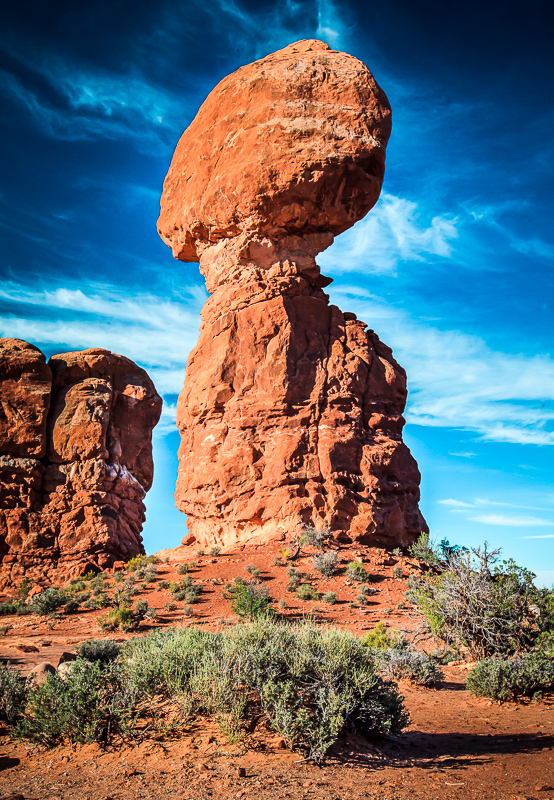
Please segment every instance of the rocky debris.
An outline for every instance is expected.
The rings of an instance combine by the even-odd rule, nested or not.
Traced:
[[[160,416],[162,402],[146,372],[126,358],[99,348],[53,356],[48,363],[38,348],[20,340],[0,338],[0,588],[20,584],[24,576],[38,582],[73,576],[111,566],[114,562],[143,552],[141,533],[145,509],[142,501],[153,479],[151,433]]]
[[[48,678],[48,675],[52,675],[56,674],[56,670],[54,666],[48,662],[42,662],[31,669],[28,675],[28,680],[33,682],[39,686],[46,682]]]
[[[181,436],[176,504],[188,517],[189,534],[186,540],[229,547],[238,542],[287,536],[298,524],[328,525],[340,538],[370,544],[407,545],[428,529],[418,508],[420,473],[402,438],[407,377],[387,346],[352,313],[342,313],[321,290],[332,281],[321,275],[314,257],[332,243],[333,237],[362,218],[377,201],[384,173],[385,148],[390,131],[390,106],[365,64],[314,39],[293,44],[228,76],[212,91],[178,144],[163,190],[158,232],[181,261],[198,260],[211,296],[204,307],[199,341],[189,358],[184,388],[178,400],[177,421]]]

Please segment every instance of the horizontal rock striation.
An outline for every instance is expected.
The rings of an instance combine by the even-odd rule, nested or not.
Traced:
[[[184,388],[178,400],[177,421],[181,436],[176,504],[188,517],[189,541],[230,545],[291,533],[300,524],[329,525],[339,538],[372,544],[407,545],[427,528],[418,508],[420,473],[402,438],[407,377],[387,346],[353,314],[341,312],[322,291],[332,280],[321,275],[315,257],[339,234],[365,215],[378,199],[384,173],[385,149],[390,131],[390,109],[386,97],[362,62],[312,39],[289,46],[228,76],[214,89],[179,142],[163,189],[159,233],[180,260],[199,260],[210,296],[203,309],[199,342],[189,357]]]
[[[37,581],[61,579],[112,566],[114,562],[143,552],[141,532],[145,509],[142,501],[154,478],[150,435],[161,414],[161,401],[147,373],[130,360],[100,348],[54,356],[48,363],[39,349],[18,339],[0,339],[0,587],[18,585],[25,576]]]

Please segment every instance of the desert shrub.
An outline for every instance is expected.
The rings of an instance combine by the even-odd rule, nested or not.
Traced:
[[[426,618],[433,634],[449,645],[464,646],[477,658],[515,654],[529,650],[538,642],[547,647],[552,640],[554,629],[554,591],[540,590],[533,585],[534,573],[518,566],[511,560],[498,563],[500,550],[489,551],[486,544],[476,550],[455,552],[445,563],[443,571],[437,575],[428,575],[418,578],[411,576],[407,599],[416,604]]]
[[[554,657],[532,651],[532,653],[525,653],[510,660],[493,657],[489,657],[479,662],[467,676],[466,687],[473,695],[489,697],[496,700],[503,701],[522,696],[531,696],[554,688]]]
[[[177,569],[178,574],[183,575],[188,573],[190,569],[189,563],[185,562],[181,564],[180,564],[178,568]]]
[[[12,725],[23,712],[25,708],[27,696],[27,688],[18,671],[13,668],[8,661],[7,665],[0,664],[0,718]]]
[[[135,613],[138,620],[143,619],[146,615],[149,608],[147,600],[138,600],[135,604]]]
[[[321,598],[321,600],[325,603],[332,605],[336,603],[337,601],[337,594],[334,592],[330,591],[323,594]]]
[[[33,585],[33,583],[31,579],[27,577],[24,577],[18,589],[17,594],[21,601],[26,601],[29,595]]]
[[[86,601],[83,601],[83,604],[84,608],[91,610],[96,610],[98,607],[96,599],[94,598],[89,597]]]
[[[459,652],[450,647],[434,648],[429,654],[431,658],[439,664],[443,665],[447,665],[453,661],[459,660],[460,656]]]
[[[77,657],[90,662],[100,662],[104,663],[118,659],[120,649],[120,645],[114,641],[109,639],[101,639],[99,640],[90,640],[82,642],[77,649]]]
[[[298,542],[301,547],[310,546],[319,549],[324,549],[325,545],[331,534],[331,530],[328,525],[325,525],[319,529],[313,526],[307,525],[303,529],[298,539]]]
[[[285,610],[287,607],[285,599],[284,600],[283,598],[278,601],[278,605],[281,610]]]
[[[136,621],[133,617],[133,611],[129,608],[122,607],[117,609],[111,609],[108,613],[106,617],[98,617],[98,625],[102,631],[112,631],[119,629],[124,632],[131,630],[135,626]]]
[[[158,559],[153,555],[149,556],[143,555],[139,555],[132,558],[125,564],[125,569],[131,572],[135,571],[141,568],[150,565],[154,565]]]
[[[106,592],[99,592],[96,597],[96,604],[97,608],[105,608],[109,607],[113,605],[113,598],[109,596]]]
[[[168,581],[164,580],[163,580],[158,583],[159,588],[164,590],[168,588],[169,586],[169,585]]]
[[[330,577],[335,574],[339,561],[337,553],[334,551],[330,551],[326,553],[317,555],[312,560],[312,564],[315,569],[325,577]]]
[[[403,556],[403,552],[401,548],[400,547],[396,547],[392,552],[395,557],[401,557]]]
[[[367,580],[369,576],[361,562],[352,561],[348,564],[347,569],[347,577],[351,580],[362,582]]]
[[[297,568],[293,567],[289,567],[287,570],[287,576],[289,577],[289,581],[286,587],[287,590],[292,592],[296,591],[301,582],[303,576],[301,572]]]
[[[189,617],[193,616],[194,612],[194,611],[190,605],[185,605],[183,608],[183,614],[188,617]]]
[[[291,552],[285,547],[281,547],[283,548],[278,548],[278,551],[283,561],[287,562],[290,557],[291,557]]]
[[[317,590],[313,587],[308,584],[301,584],[298,588],[296,592],[298,598],[303,601],[314,600],[319,600],[319,594]]]
[[[32,606],[35,613],[44,616],[46,616],[67,602],[68,598],[64,592],[54,587],[49,587],[33,598]]]
[[[223,595],[226,599],[230,599],[233,613],[252,620],[262,616],[266,616],[272,612],[271,606],[272,600],[266,587],[253,582],[245,582],[236,578],[234,584]]]
[[[196,557],[201,557],[205,555],[205,552],[203,548],[198,548],[195,552]]]
[[[65,613],[72,613],[78,610],[80,603],[76,600],[74,599],[70,599],[65,603],[64,608]]]
[[[8,600],[0,603],[0,616],[5,616],[9,615],[16,614],[18,609],[20,605],[17,601],[12,601]]]
[[[254,577],[259,577],[260,575],[260,571],[256,566],[252,564],[249,564],[245,566],[245,571],[247,572]]]
[[[358,604],[363,606],[368,605],[368,601],[367,597],[365,593],[360,593],[355,597],[356,601]]]
[[[273,567],[274,566],[282,566],[282,560],[280,556],[275,556],[272,562]]]
[[[173,611],[177,608],[176,604],[172,602],[169,602],[165,604],[165,608],[168,612],[172,612]]]
[[[429,534],[423,532],[419,537],[415,543],[408,548],[409,555],[426,563],[431,566],[438,565],[440,560],[434,544],[430,540]]]
[[[139,693],[152,695],[164,691],[180,698],[189,713],[210,714],[228,726],[239,726],[248,713],[264,713],[272,727],[280,734],[291,748],[301,751],[307,758],[320,762],[341,731],[349,727],[366,736],[398,732],[407,724],[408,718],[395,687],[382,681],[375,673],[373,665],[360,641],[348,632],[306,623],[286,625],[264,617],[220,633],[190,629],[169,629],[131,640],[123,645],[129,680]]]
[[[217,545],[213,545],[208,552],[209,556],[215,557],[219,556],[221,553],[221,547]]]
[[[401,579],[403,576],[402,568],[399,564],[395,565],[393,569],[392,574],[395,579]]]
[[[157,568],[154,564],[150,564],[144,571],[143,575],[144,579],[147,583],[151,583],[156,580],[158,572]]]
[[[362,638],[362,644],[371,649],[383,649],[394,646],[399,640],[401,636],[400,632],[394,629],[389,631],[383,622],[381,621],[376,623],[375,627],[367,632]]]
[[[30,691],[28,697],[28,711],[14,729],[17,736],[40,744],[52,746],[63,741],[86,743],[98,742],[109,743],[114,734],[126,735],[132,732],[135,719],[135,709],[138,698],[133,686],[126,679],[121,665],[113,661],[103,663],[99,661],[91,663],[77,659],[63,678],[56,674],[48,676],[46,682]]]
[[[388,680],[406,679],[419,685],[429,685],[439,682],[443,677],[442,671],[436,662],[424,652],[410,648],[402,639],[395,647],[378,647],[371,651],[371,656],[373,660],[377,674]]]

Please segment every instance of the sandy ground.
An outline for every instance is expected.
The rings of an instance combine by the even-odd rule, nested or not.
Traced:
[[[385,738],[371,744],[350,734],[333,748],[324,767],[304,763],[299,755],[286,750],[282,741],[263,722],[237,745],[231,745],[209,722],[138,743],[118,743],[104,751],[100,746],[41,748],[12,740],[6,728],[0,730],[0,799],[21,797],[25,800],[162,798],[313,798],[319,800],[368,797],[389,800],[408,797],[429,800],[441,798],[539,798],[554,800],[554,698],[501,705],[472,697],[464,688],[468,665],[463,663],[446,666],[443,684],[429,689],[400,684],[412,722],[400,736]],[[159,580],[178,579],[176,568],[183,561],[197,560],[199,566],[190,574],[205,587],[193,617],[184,617],[181,603],[170,613],[164,607],[172,597],[152,584],[134,599],[144,598],[160,612],[154,624],[141,623],[141,632],[170,625],[206,625],[213,629],[237,622],[222,594],[225,584],[238,575],[249,577],[244,568],[249,563],[258,567],[273,599],[284,598],[288,607],[281,613],[292,619],[310,612],[319,622],[337,624],[360,635],[381,620],[393,628],[417,631],[421,619],[403,598],[405,578],[412,572],[419,573],[422,567],[416,560],[340,547],[342,565],[353,559],[363,560],[376,591],[368,606],[349,606],[359,592],[356,584],[349,584],[343,576],[328,580],[316,579],[309,554],[294,563],[304,573],[311,571],[318,591],[336,591],[340,601],[332,607],[319,602],[300,603],[286,590],[286,567],[273,566],[277,545],[273,549],[252,547],[215,558],[194,556],[194,548],[180,548],[160,554],[171,559],[159,565]],[[87,611],[64,616],[49,630],[45,620],[36,616],[1,618],[0,623],[12,626],[0,640],[0,659],[10,661],[26,673],[36,664],[47,660],[56,666],[63,651],[73,651],[83,639],[102,638],[95,618],[107,612]],[[404,578],[393,578],[392,571],[398,562]],[[127,635],[111,634],[112,639],[123,640]]]

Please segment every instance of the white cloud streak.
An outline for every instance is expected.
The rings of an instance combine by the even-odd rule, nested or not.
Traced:
[[[51,138],[65,140],[80,140],[101,137],[111,139],[130,139],[146,145],[157,145],[165,150],[179,132],[176,126],[183,117],[183,103],[168,92],[159,89],[138,75],[118,75],[88,71],[58,59],[49,60],[48,65],[25,65],[50,84],[63,101],[57,105],[40,90],[23,84],[19,77],[0,69],[0,92],[27,110],[35,123]]]
[[[341,306],[353,311],[371,327],[377,328],[380,337],[393,347],[395,356],[408,372],[410,395],[405,419],[412,424],[475,431],[481,440],[527,444],[554,445],[554,360],[548,353],[529,356],[496,351],[488,347],[484,339],[456,330],[441,330],[391,307],[378,298],[373,298],[351,286],[330,287],[331,298]]]
[[[90,287],[89,291],[69,286],[37,291],[12,282],[3,285],[0,291],[0,300],[7,309],[0,317],[0,335],[24,339],[48,348],[50,353],[101,347],[124,354],[147,369],[157,388],[163,394],[177,394],[182,387],[188,354],[197,341],[200,321],[199,312],[207,295],[203,289],[182,290],[183,301],[166,300],[146,294],[124,297],[116,287]]]
[[[415,202],[383,192],[378,203],[366,217],[338,238],[331,249],[318,257],[318,262],[324,271],[329,270],[336,274],[353,271],[374,274],[395,274],[399,261],[424,261],[431,257],[450,258],[453,252],[452,243],[458,236],[456,217],[449,214],[435,215],[427,223],[423,220]]]
[[[529,516],[511,516],[491,514],[468,518],[471,521],[478,522],[483,524],[495,526],[518,527],[531,527],[554,526],[554,522],[540,518]]]

